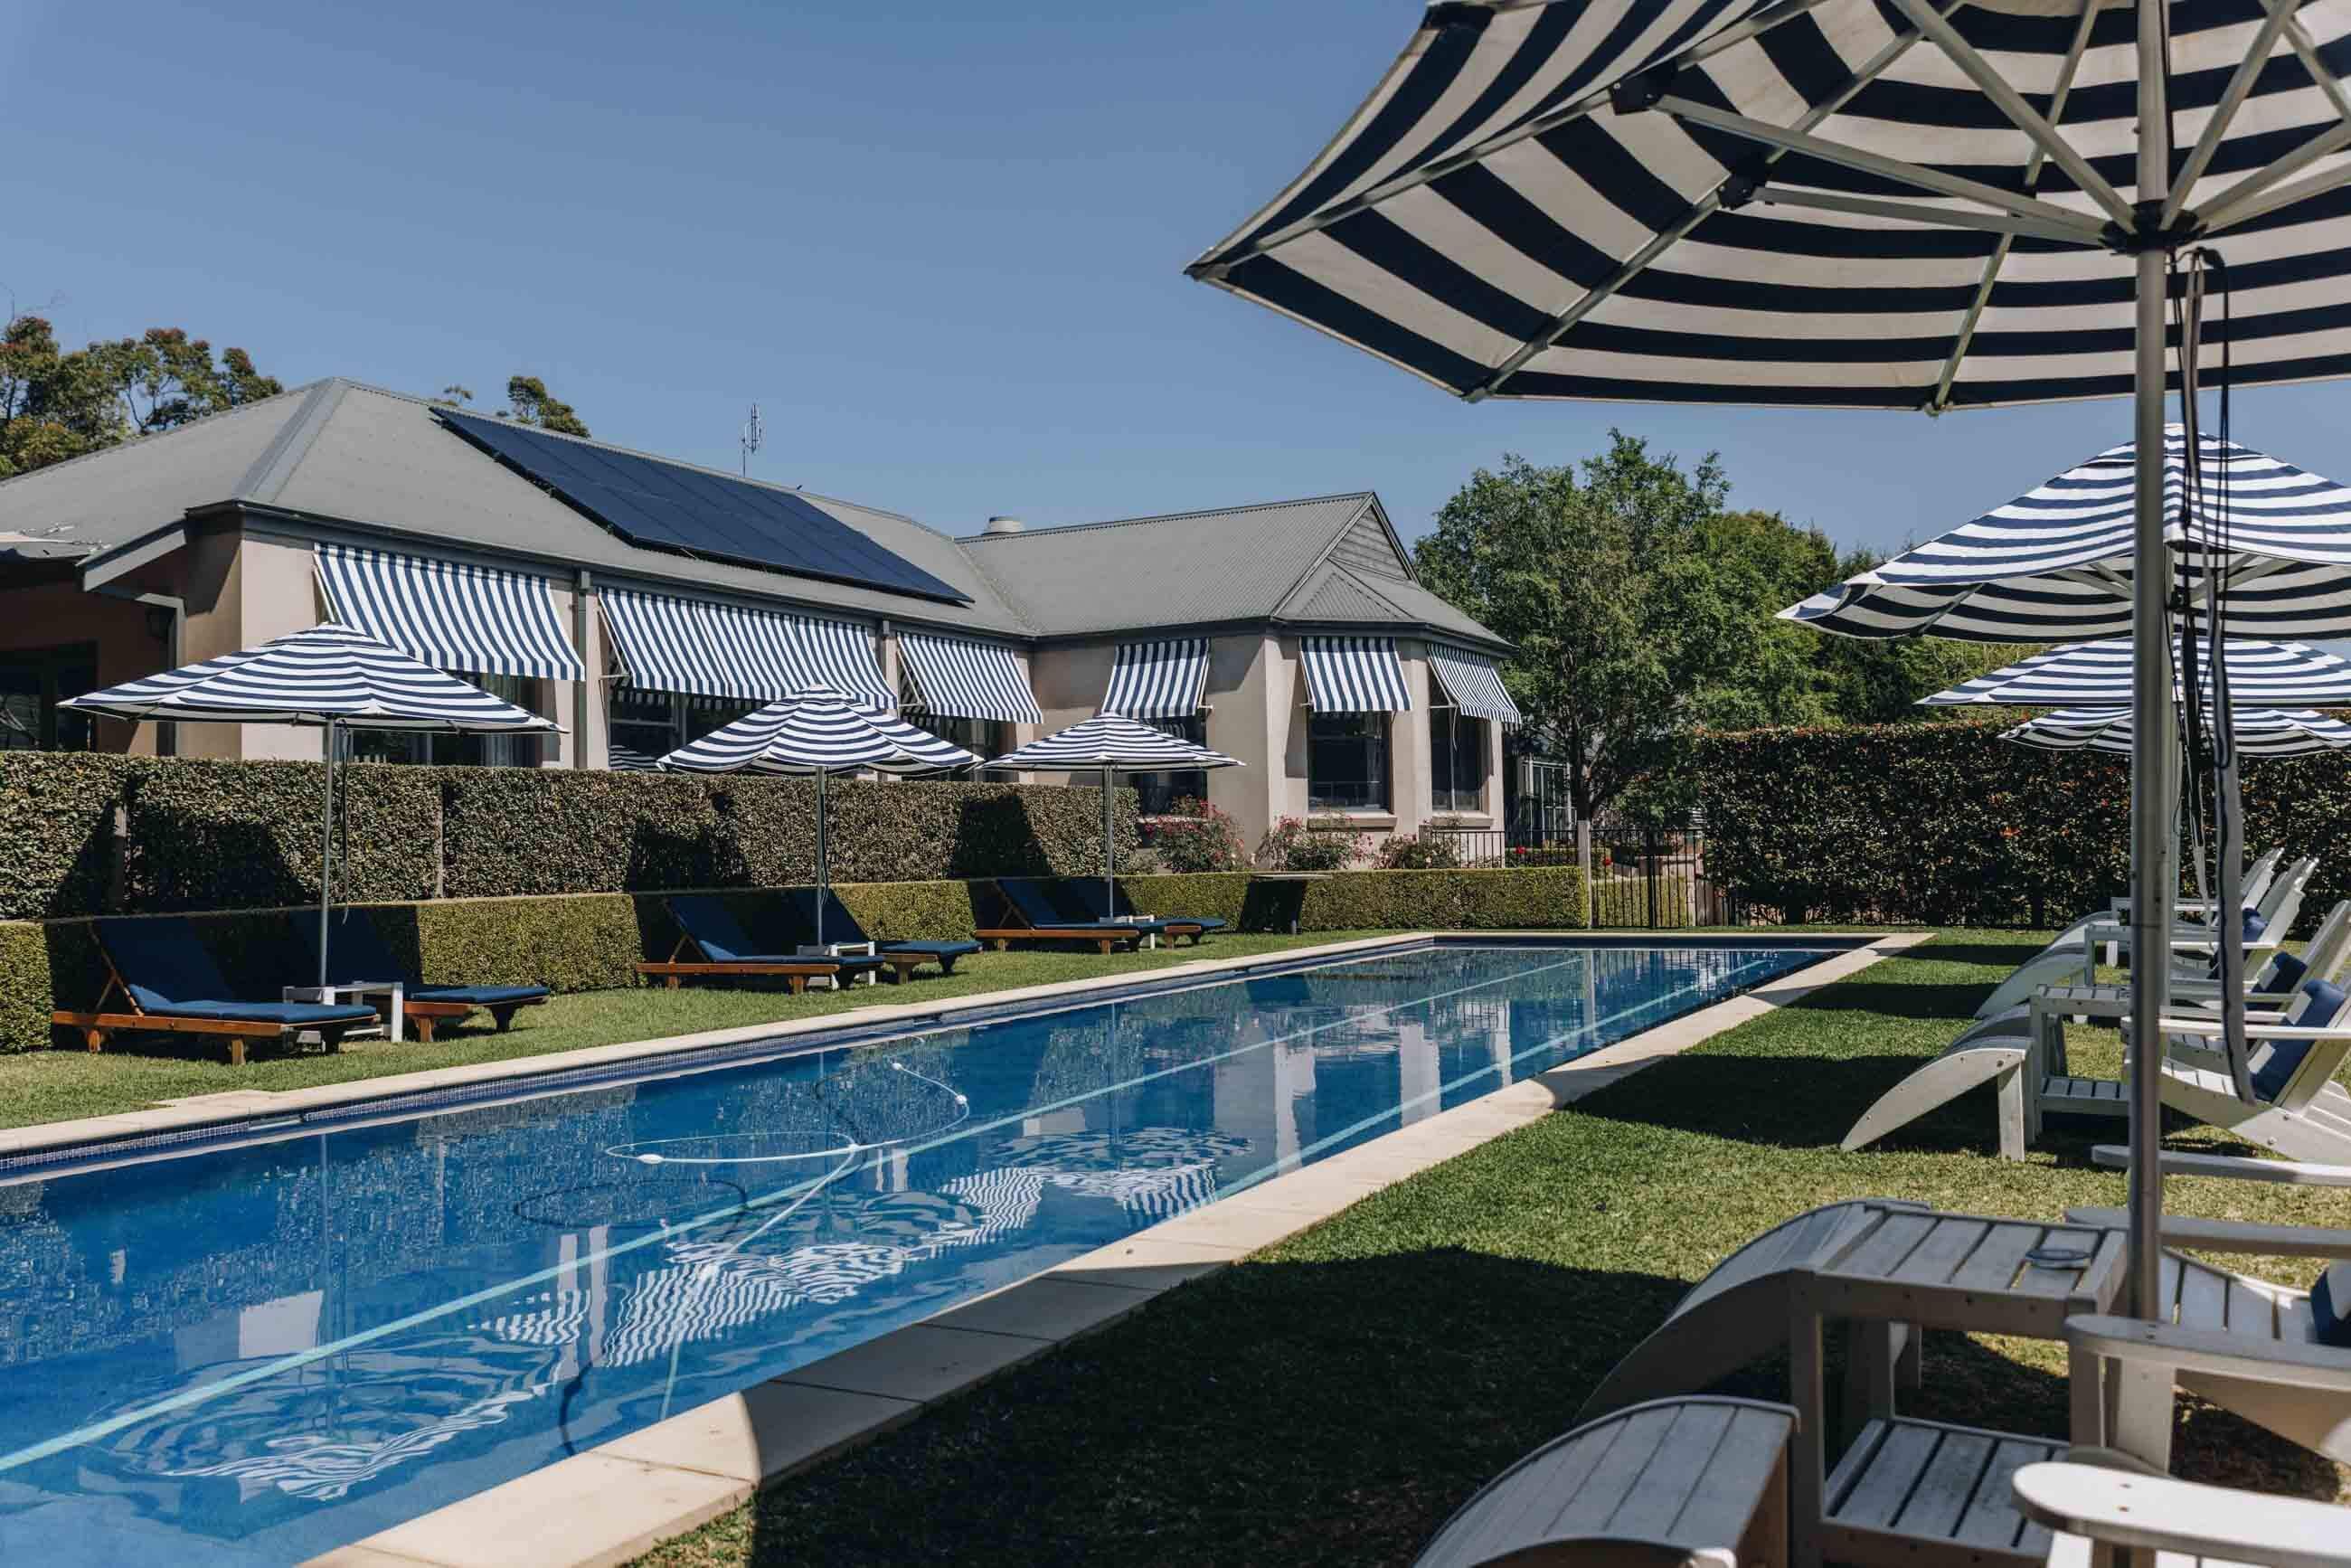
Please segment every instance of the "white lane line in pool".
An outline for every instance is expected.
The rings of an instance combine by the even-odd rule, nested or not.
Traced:
[[[1497,1071],[1490,1064],[1439,1085],[1436,1089],[1402,1103],[1393,1111],[1384,1109],[1303,1147],[1287,1162],[1252,1174],[1217,1189],[1215,1200],[1186,1212],[1197,1212],[1263,1181],[1303,1167],[1313,1155],[1417,1105],[1439,1099],[1447,1092]],[[1601,1019],[1565,1031],[1513,1054],[1508,1060],[1512,1066],[1526,1058],[1552,1049],[1564,1041],[1677,999],[1679,993],[1624,1009]],[[1764,966],[1760,958],[1727,977],[1734,982],[1744,970]]]
[[[682,1220],[677,1225],[500,1283],[326,1344],[290,1354],[266,1365],[236,1374],[0,1457],[1,1473],[111,1435],[151,1419],[212,1400],[217,1396],[317,1363],[372,1342],[646,1246],[674,1239],[715,1222],[762,1208],[810,1185],[805,1180],[747,1202]],[[959,1130],[955,1135],[909,1148],[909,1155],[1175,1073],[1233,1058],[1371,1017],[1383,1016],[1570,966],[1586,956],[1581,951],[1577,956],[1301,1030],[1040,1106],[1029,1106],[995,1121]]]

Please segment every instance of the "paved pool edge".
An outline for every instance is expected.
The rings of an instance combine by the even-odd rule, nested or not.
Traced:
[[[1641,1070],[1932,938],[1926,931],[1879,936],[1742,995],[1698,1009],[1574,1061],[1155,1226],[1047,1271],[309,1560],[305,1568],[491,1568],[524,1563],[547,1568],[612,1568],[731,1511],[767,1487],[911,1421],[925,1408],[1123,1318],[1169,1289],[1227,1266],[1335,1214],[1374,1192],[1489,1142]],[[1358,951],[1430,940],[1437,933],[1414,933],[1294,953]],[[1580,933],[1442,933],[1457,939],[1539,936],[1574,941]],[[1103,988],[1102,981],[1031,988],[1054,994]],[[1655,939],[1704,943],[1709,935],[1657,933]],[[1256,958],[1202,964],[1202,971],[1245,967]]]

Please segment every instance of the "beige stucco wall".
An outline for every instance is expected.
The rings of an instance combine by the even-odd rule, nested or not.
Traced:
[[[123,600],[85,593],[70,582],[0,591],[0,651],[19,652],[89,643],[96,644],[96,680],[102,686],[158,673],[166,666],[169,642],[148,633],[146,607]],[[156,727],[100,718],[93,735],[97,749],[143,756],[154,755]]]

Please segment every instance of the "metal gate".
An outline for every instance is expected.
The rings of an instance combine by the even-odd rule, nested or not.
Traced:
[[[1706,880],[1703,822],[1695,815],[1677,823],[1631,820],[1604,811],[1592,821],[1592,923],[1594,928],[1674,929],[1740,923],[1739,914],[1722,891]]]

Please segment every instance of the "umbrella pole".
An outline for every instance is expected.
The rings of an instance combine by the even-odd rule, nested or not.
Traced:
[[[2133,886],[2130,1030],[2129,1311],[2141,1317],[2154,1317],[2160,1299],[2161,1228],[2160,1101],[2164,1044],[2159,1024],[2168,1004],[2168,929],[2176,883],[2170,779],[2178,748],[2166,654],[2165,601],[2168,576],[2164,533],[2166,253],[2151,245],[2136,256],[2134,606]],[[2161,0],[2137,0],[2137,198],[2142,213],[2166,199],[2168,183]],[[2163,1414],[2169,1415],[2168,1375]]]
[[[321,890],[319,914],[319,961],[318,984],[322,989],[327,986],[329,971],[329,914],[333,869],[334,782],[337,759],[337,724],[330,718],[324,730],[325,765],[325,787],[322,817]]]
[[[1114,769],[1106,765],[1102,770],[1102,820],[1104,838],[1104,854],[1103,872],[1105,885],[1105,918],[1114,917],[1116,905],[1114,877],[1114,840],[1113,798]]]
[[[827,836],[826,772],[820,768],[816,773],[816,858],[817,862],[816,937],[820,949],[824,946],[824,914],[829,877],[829,850]]]

